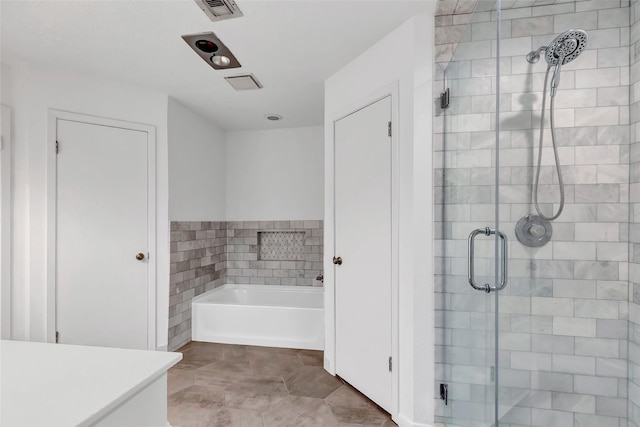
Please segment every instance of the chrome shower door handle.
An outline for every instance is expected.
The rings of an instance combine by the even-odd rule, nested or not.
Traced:
[[[473,289],[487,292],[503,290],[506,285],[507,281],[507,238],[502,232],[486,227],[485,228],[473,230],[468,237],[468,282]],[[497,234],[501,240],[501,253],[502,257],[501,270],[501,277],[499,282],[494,286],[487,284],[482,285],[477,283],[474,276],[475,248],[474,242],[476,237],[481,234],[488,236]]]
[[[493,230],[493,234],[497,233],[501,240],[501,247],[502,263],[501,267],[502,273],[500,282],[497,285],[493,290],[498,291],[504,289],[507,283],[507,276],[508,272],[507,268],[508,264],[507,242],[507,238],[505,234],[499,231]]]
[[[489,284],[481,285],[475,282],[474,271],[475,246],[474,245],[475,239],[479,234],[483,234],[489,236],[491,231],[489,227],[485,227],[487,228],[473,230],[470,234],[468,238],[468,281],[471,287],[476,290],[482,290],[488,293],[491,291]]]

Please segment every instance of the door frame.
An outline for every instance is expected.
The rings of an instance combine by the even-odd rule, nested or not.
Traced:
[[[332,144],[327,144],[325,155],[325,216],[325,248],[330,248],[333,253],[325,249],[324,264],[325,283],[325,369],[335,376],[336,346],[336,331],[335,266],[331,260],[335,253],[335,147],[336,137],[335,132],[336,122],[369,106],[387,97],[391,97],[391,117],[392,125],[391,148],[391,300],[391,356],[393,361],[392,380],[391,415],[395,420],[399,411],[399,314],[399,177],[399,82],[396,81],[371,93],[354,104],[349,105],[330,115],[330,128]]]
[[[56,250],[57,238],[56,234],[57,224],[57,169],[56,152],[57,126],[58,120],[63,120],[101,126],[111,127],[147,133],[147,192],[148,250],[149,254],[147,266],[148,271],[147,294],[147,349],[156,351],[156,297],[157,291],[156,268],[156,260],[158,252],[156,241],[156,132],[155,126],[53,109],[48,109],[47,149],[47,204],[46,285],[46,330],[47,342],[55,343],[57,311],[56,286]]]
[[[0,260],[1,266],[0,289],[1,310],[2,316],[0,320],[2,327],[0,334],[1,339],[11,339],[12,333],[12,261],[12,244],[13,240],[12,229],[12,130],[11,109],[7,106],[1,105],[1,145],[0,149],[3,153],[0,157],[2,164],[2,175],[0,193],[1,224],[0,222],[2,240],[0,243]]]

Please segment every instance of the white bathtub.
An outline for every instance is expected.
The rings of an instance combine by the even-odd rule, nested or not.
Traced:
[[[278,286],[227,284],[192,299],[192,339],[195,341],[318,350],[324,350],[324,325],[323,288],[316,287]]]

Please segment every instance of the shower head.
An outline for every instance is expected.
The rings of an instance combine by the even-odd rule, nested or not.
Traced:
[[[586,31],[579,29],[572,29],[562,33],[558,36],[547,46],[542,46],[535,51],[530,52],[527,56],[528,63],[536,63],[539,59],[541,53],[545,51],[545,58],[549,65],[554,66],[558,64],[563,65],[573,60],[586,48],[588,37]]]
[[[588,35],[584,30],[578,29],[571,29],[559,35],[546,47],[545,58],[547,62],[550,66],[563,65],[573,60],[583,52],[586,47],[588,39]]]
[[[555,68],[551,83],[551,96],[555,97],[557,89],[559,85],[561,66],[573,60],[583,52],[587,45],[588,37],[586,31],[579,29],[569,29],[558,36],[547,46],[543,46],[536,50],[529,53],[526,58],[529,63],[536,63],[539,59],[541,53],[545,51],[545,58],[549,66]]]

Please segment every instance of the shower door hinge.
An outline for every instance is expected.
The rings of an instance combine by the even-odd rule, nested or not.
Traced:
[[[446,407],[448,404],[448,384],[444,383],[441,383],[439,387],[440,395],[441,400],[444,400],[444,403]]]
[[[391,137],[392,135],[392,123],[390,120],[388,123],[388,136]]]
[[[389,372],[392,372],[392,357],[389,357],[388,362],[388,368]]]
[[[440,105],[441,109],[446,109],[449,107],[450,101],[450,90],[448,87],[445,91],[440,94]]]
[[[55,333],[55,343],[59,343],[59,333],[57,330]]]
[[[60,153],[59,152],[59,142],[57,141],[56,140],[55,149],[56,154]]]

